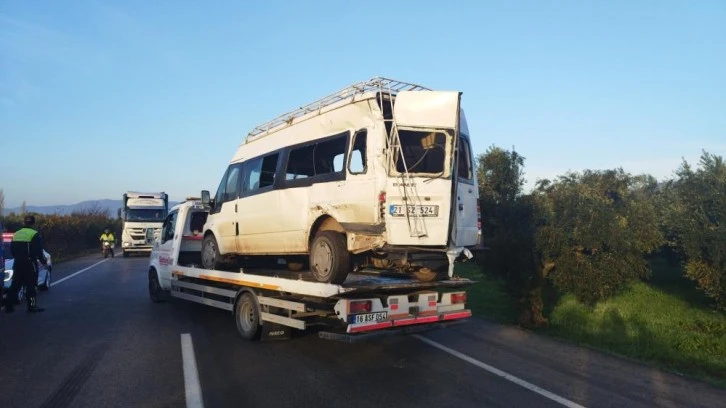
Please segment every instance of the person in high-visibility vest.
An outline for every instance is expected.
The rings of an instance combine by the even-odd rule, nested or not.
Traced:
[[[113,258],[114,256],[114,250],[113,248],[115,244],[115,238],[108,228],[106,229],[105,229],[103,234],[101,235],[99,239],[103,246],[103,242],[108,241],[111,245],[109,249],[110,249],[110,253]]]
[[[47,260],[44,255],[42,241],[38,231],[33,228],[35,221],[35,216],[29,215],[24,218],[24,227],[14,233],[11,243],[11,250],[14,260],[13,271],[14,269],[13,279],[5,299],[5,312],[13,312],[13,305],[17,301],[19,289],[24,285],[27,302],[27,308],[28,312],[41,312],[45,309],[37,307],[36,298],[36,288],[38,277],[38,261],[47,267]]]

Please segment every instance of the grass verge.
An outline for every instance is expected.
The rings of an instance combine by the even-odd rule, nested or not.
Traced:
[[[616,296],[590,307],[578,302],[573,295],[565,295],[546,308],[549,328],[539,330],[540,333],[574,342],[578,344],[618,355],[624,356],[726,388],[726,314],[714,310],[706,298],[676,271],[670,271],[665,276],[662,268],[655,268],[660,269],[652,282],[635,284]],[[479,282],[467,288],[469,306],[475,316],[483,317],[505,324],[517,324],[517,307],[506,291],[502,281],[481,272],[480,268],[472,264],[462,264],[456,268],[459,275]]]
[[[726,387],[726,316],[713,310],[690,304],[677,295],[643,283],[636,283],[619,295],[599,303],[593,307],[588,307],[579,302],[571,294],[562,297],[549,316],[550,326],[542,332],[596,348],[644,361],[660,367],[701,379],[721,387]]]
[[[499,323],[510,324],[516,323],[518,315],[515,303],[506,292],[504,282],[498,279],[482,273],[480,268],[476,264],[470,263],[458,264],[455,271],[459,276],[477,281],[474,285],[466,287],[467,295],[467,307],[471,309],[474,316],[480,317],[484,317]]]

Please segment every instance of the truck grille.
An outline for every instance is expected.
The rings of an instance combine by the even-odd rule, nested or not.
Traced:
[[[146,238],[146,228],[129,228],[129,234],[132,240],[145,240]],[[160,233],[160,228],[152,228],[154,231],[154,236],[158,236]]]

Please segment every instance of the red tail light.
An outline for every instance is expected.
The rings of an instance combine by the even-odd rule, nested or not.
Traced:
[[[466,292],[462,292],[458,293],[453,293],[451,296],[451,300],[452,304],[454,304],[465,303],[467,299],[467,295]]]
[[[366,313],[372,311],[372,303],[369,299],[365,301],[349,301],[349,314]]]
[[[384,203],[386,200],[386,192],[380,192],[378,198],[378,200],[380,203]]]

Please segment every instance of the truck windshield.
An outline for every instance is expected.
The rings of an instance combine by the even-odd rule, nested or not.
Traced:
[[[128,209],[126,212],[126,221],[133,222],[163,222],[167,215],[167,211],[160,209]]]
[[[407,170],[410,173],[422,173],[435,174],[444,173],[447,150],[447,143],[449,136],[443,132],[428,132],[405,130],[399,130],[400,148],[396,154],[395,161],[395,168],[398,173],[403,173]]]

